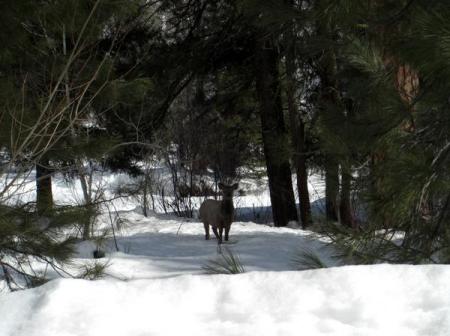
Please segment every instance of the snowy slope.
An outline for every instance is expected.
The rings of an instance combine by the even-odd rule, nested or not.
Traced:
[[[82,336],[192,335],[200,336],[223,335],[244,336],[265,335],[269,336],[316,335],[448,335],[450,331],[450,294],[447,287],[450,277],[450,266],[401,266],[379,265],[375,266],[351,266],[313,271],[293,272],[254,272],[238,275],[187,275],[166,279],[140,280],[131,281],[103,280],[90,282],[85,280],[57,280],[39,288],[0,296],[0,334],[20,336],[61,336],[78,335]]]

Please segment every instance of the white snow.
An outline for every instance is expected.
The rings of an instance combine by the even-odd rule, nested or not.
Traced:
[[[345,266],[298,272],[292,260],[300,250],[314,251],[327,265],[338,266],[325,241],[291,223],[289,228],[279,228],[248,222],[234,222],[231,228],[230,239],[233,243],[225,246],[239,257],[247,273],[232,275],[206,275],[202,269],[207,261],[218,257],[217,240],[204,241],[203,225],[197,220],[189,220],[153,213],[148,219],[139,213],[135,200],[115,200],[115,206],[124,225],[117,233],[118,252],[111,237],[102,246],[107,256],[99,261],[108,265],[104,279],[94,281],[57,278],[40,287],[11,293],[0,291],[0,336],[98,336],[221,335],[228,336],[265,335],[269,336],[310,335],[450,335],[450,266],[442,265],[425,266],[397,265]],[[74,273],[80,265],[93,262],[92,252],[97,246],[92,242],[79,243],[77,256],[67,270]],[[266,190],[250,192],[237,200],[248,207],[263,199],[262,204],[267,207]],[[55,180],[54,190],[58,203],[70,202],[71,189],[61,180]],[[109,216],[105,213],[99,217],[98,233],[109,227]],[[117,178],[106,176],[108,184],[114,184]],[[31,200],[32,187],[23,187]],[[319,199],[323,189],[316,186],[319,191],[314,199]]]
[[[448,289],[450,268],[442,266],[401,266],[380,265],[376,266],[353,266],[301,272],[254,272],[238,275],[187,275],[166,279],[124,281],[110,280],[89,281],[83,280],[55,280],[39,288],[0,296],[0,335],[55,336],[81,335],[85,336],[162,335],[229,335],[242,336],[265,335],[269,336],[312,335],[448,335],[450,331],[450,295]]]

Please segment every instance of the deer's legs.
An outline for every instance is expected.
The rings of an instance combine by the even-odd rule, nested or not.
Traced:
[[[212,229],[214,234],[219,242],[220,244],[221,242],[221,236],[220,238],[219,234],[217,230],[217,227],[214,227],[213,225]]]
[[[219,230],[220,230],[220,236],[219,243],[222,243],[223,235],[223,233],[224,229],[222,225]]]
[[[209,225],[208,223],[204,223],[205,235],[205,240],[209,240],[210,238]]]
[[[226,226],[225,229],[225,241],[228,241],[229,237],[229,233],[230,229],[231,226]]]

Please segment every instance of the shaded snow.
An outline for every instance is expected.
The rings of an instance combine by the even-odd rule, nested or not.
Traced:
[[[146,218],[141,215],[131,211],[121,213],[122,218],[126,220],[129,224],[124,227],[117,238],[119,252],[115,250],[115,245],[111,239],[105,247],[107,253],[108,267],[107,274],[122,279],[143,279],[168,277],[186,274],[195,274],[202,273],[202,266],[209,260],[218,256],[217,240],[213,238],[205,242],[203,224],[197,221],[182,220],[168,216],[154,216]],[[236,222],[232,224],[229,241],[237,243],[224,246],[239,256],[246,269],[250,271],[286,271],[294,269],[292,260],[296,253],[305,247],[316,252],[330,265],[334,262],[329,256],[330,252],[324,244],[307,231],[287,228],[278,228],[247,222]],[[80,247],[79,258],[90,258],[95,247],[92,243],[84,243]]]

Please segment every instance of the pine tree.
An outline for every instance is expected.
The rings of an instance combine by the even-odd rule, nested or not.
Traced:
[[[410,1],[391,2],[387,1],[353,4],[343,1],[338,4],[329,3],[328,10],[340,24],[340,35],[347,36],[340,50],[340,67],[338,75],[343,85],[346,100],[351,101],[351,113],[346,116],[347,131],[341,139],[360,158],[369,163],[359,174],[358,183],[365,187],[361,193],[369,206],[368,223],[363,227],[367,234],[357,239],[364,239],[364,250],[359,250],[357,254],[377,256],[386,260],[401,262],[447,261],[448,251],[447,246],[448,236],[446,227],[449,219],[448,198],[449,193],[448,172],[444,167],[448,162],[448,90],[445,57],[442,52],[446,47],[448,22],[444,19],[449,12],[449,6],[440,2]],[[387,233],[401,232],[406,235],[401,245],[394,244],[385,236],[380,235],[380,229]]]
[[[275,226],[286,226],[289,221],[296,221],[298,220],[291,178],[289,146],[288,139],[288,135],[284,120],[281,99],[281,85],[279,71],[279,56],[271,36],[270,38],[259,41],[256,53],[256,63],[257,67],[256,88],[259,102],[264,150],[266,161],[273,217]]]
[[[296,47],[298,36],[301,34],[297,30],[296,20],[292,20],[285,29],[284,37],[285,59],[286,81],[286,96],[290,127],[291,139],[293,151],[292,158],[293,164],[295,168],[297,181],[297,188],[300,204],[300,215],[302,227],[306,228],[312,224],[311,208],[309,195],[307,163],[306,144],[305,123],[302,115],[299,114],[298,104],[298,100],[296,96],[297,88],[296,74],[298,69],[296,62]],[[296,4],[292,3],[289,5],[293,6]]]
[[[134,3],[128,1],[124,8],[119,2],[83,1],[55,1],[50,3],[19,1],[3,9],[1,15],[13,23],[9,30],[1,30],[0,39],[7,41],[0,55],[3,62],[0,72],[0,85],[4,89],[0,95],[1,130],[0,141],[4,158],[1,168],[7,182],[0,192],[2,240],[0,244],[1,263],[3,274],[12,288],[36,284],[37,276],[22,269],[22,263],[34,258],[59,268],[58,263],[66,261],[72,252],[72,238],[65,238],[62,229],[78,221],[82,222],[85,211],[77,208],[53,207],[51,188],[51,175],[54,170],[71,162],[80,162],[90,151],[76,152],[88,141],[83,136],[88,122],[94,122],[95,101],[108,82],[112,67],[109,55],[102,45],[105,29],[113,17],[119,21],[122,14],[135,10]],[[10,199],[15,193],[15,185],[19,184],[35,165],[36,169],[37,202],[36,207],[25,204],[11,205]],[[13,32],[18,38],[4,35]],[[21,282],[14,284],[18,278]]]

